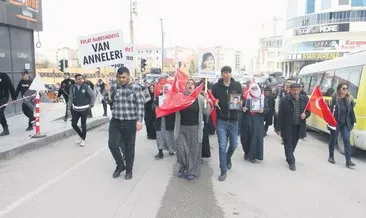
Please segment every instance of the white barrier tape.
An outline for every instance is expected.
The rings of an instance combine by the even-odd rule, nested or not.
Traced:
[[[34,115],[35,117],[39,117],[40,115],[40,113],[35,113]]]
[[[5,107],[11,104],[13,104],[20,101],[25,100],[29,98],[33,97],[37,94],[33,94],[33,95],[25,97],[12,101],[0,106],[0,108]]]

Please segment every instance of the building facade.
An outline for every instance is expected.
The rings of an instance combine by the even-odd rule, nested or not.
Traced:
[[[288,76],[295,75],[306,65],[322,61],[339,57],[358,49],[366,44],[366,0],[289,0],[285,36],[284,34],[282,71]]]
[[[136,58],[135,56],[136,64],[136,69],[138,69],[138,72],[141,72],[140,63],[141,63],[141,59],[145,59],[146,61],[146,68],[145,72],[150,72],[151,68],[161,68],[162,62],[162,52],[161,47],[150,45],[137,44],[136,46],[135,44],[135,52]]]
[[[7,73],[10,77],[15,87],[21,79],[21,70],[26,69],[30,71],[34,76],[35,68],[34,32],[35,31],[42,31],[43,27],[42,18],[42,0],[36,0],[32,1],[16,0],[9,1],[7,0],[1,0],[0,3],[0,71]],[[21,113],[21,103],[16,104],[11,104],[7,107],[6,112],[7,115],[11,115]],[[38,42],[36,46],[41,46]]]
[[[252,73],[261,74],[266,74],[279,71],[282,71],[281,62],[283,38],[285,27],[285,21],[283,18],[275,17],[273,19],[267,22],[262,24],[260,32],[259,47],[256,57],[257,60],[253,61],[252,65],[253,69],[251,69]]]

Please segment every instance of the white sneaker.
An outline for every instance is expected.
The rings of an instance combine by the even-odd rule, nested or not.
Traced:
[[[75,142],[76,144],[80,144],[82,141],[81,137],[80,139],[79,137]]]
[[[86,144],[85,140],[81,140],[80,145],[82,147],[86,146]]]

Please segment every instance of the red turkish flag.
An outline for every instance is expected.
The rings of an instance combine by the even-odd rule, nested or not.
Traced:
[[[184,73],[178,69],[174,77],[174,79],[172,83],[172,92],[179,93],[183,93],[185,89],[186,83],[189,77]]]
[[[207,91],[207,92],[209,99],[211,99],[212,102],[210,104],[211,108],[210,117],[213,123],[216,129],[217,114],[216,110],[214,106],[216,103],[217,99],[215,98],[210,90]]]
[[[182,110],[191,106],[201,92],[203,88],[203,84],[202,84],[196,88],[191,94],[187,96],[182,93],[176,93],[171,91],[166,94],[165,95],[164,103],[159,107],[156,108],[155,113],[156,111],[156,116],[157,118],[165,116],[176,112]]]
[[[172,80],[164,79],[160,79],[159,82],[155,83],[154,86],[154,91],[155,97],[159,96],[163,91],[163,88],[165,84],[172,84]]]
[[[337,122],[334,117],[324,99],[320,90],[318,86],[315,86],[315,87],[311,96],[307,104],[306,109],[308,111],[324,119],[331,128],[334,129],[336,128]]]

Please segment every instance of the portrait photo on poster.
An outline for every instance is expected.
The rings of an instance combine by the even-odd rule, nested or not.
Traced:
[[[203,78],[211,78],[216,76],[216,70],[217,72],[216,65],[216,60],[215,53],[213,52],[208,51],[206,52],[202,52],[199,56],[199,76],[201,76]]]
[[[241,107],[240,94],[230,94],[230,97],[229,110],[241,110]]]
[[[253,112],[257,112],[263,109],[262,99],[260,98],[252,98],[251,100],[250,111]]]
[[[151,96],[148,89],[144,89],[146,90],[143,90],[144,100],[145,103],[151,100]]]

